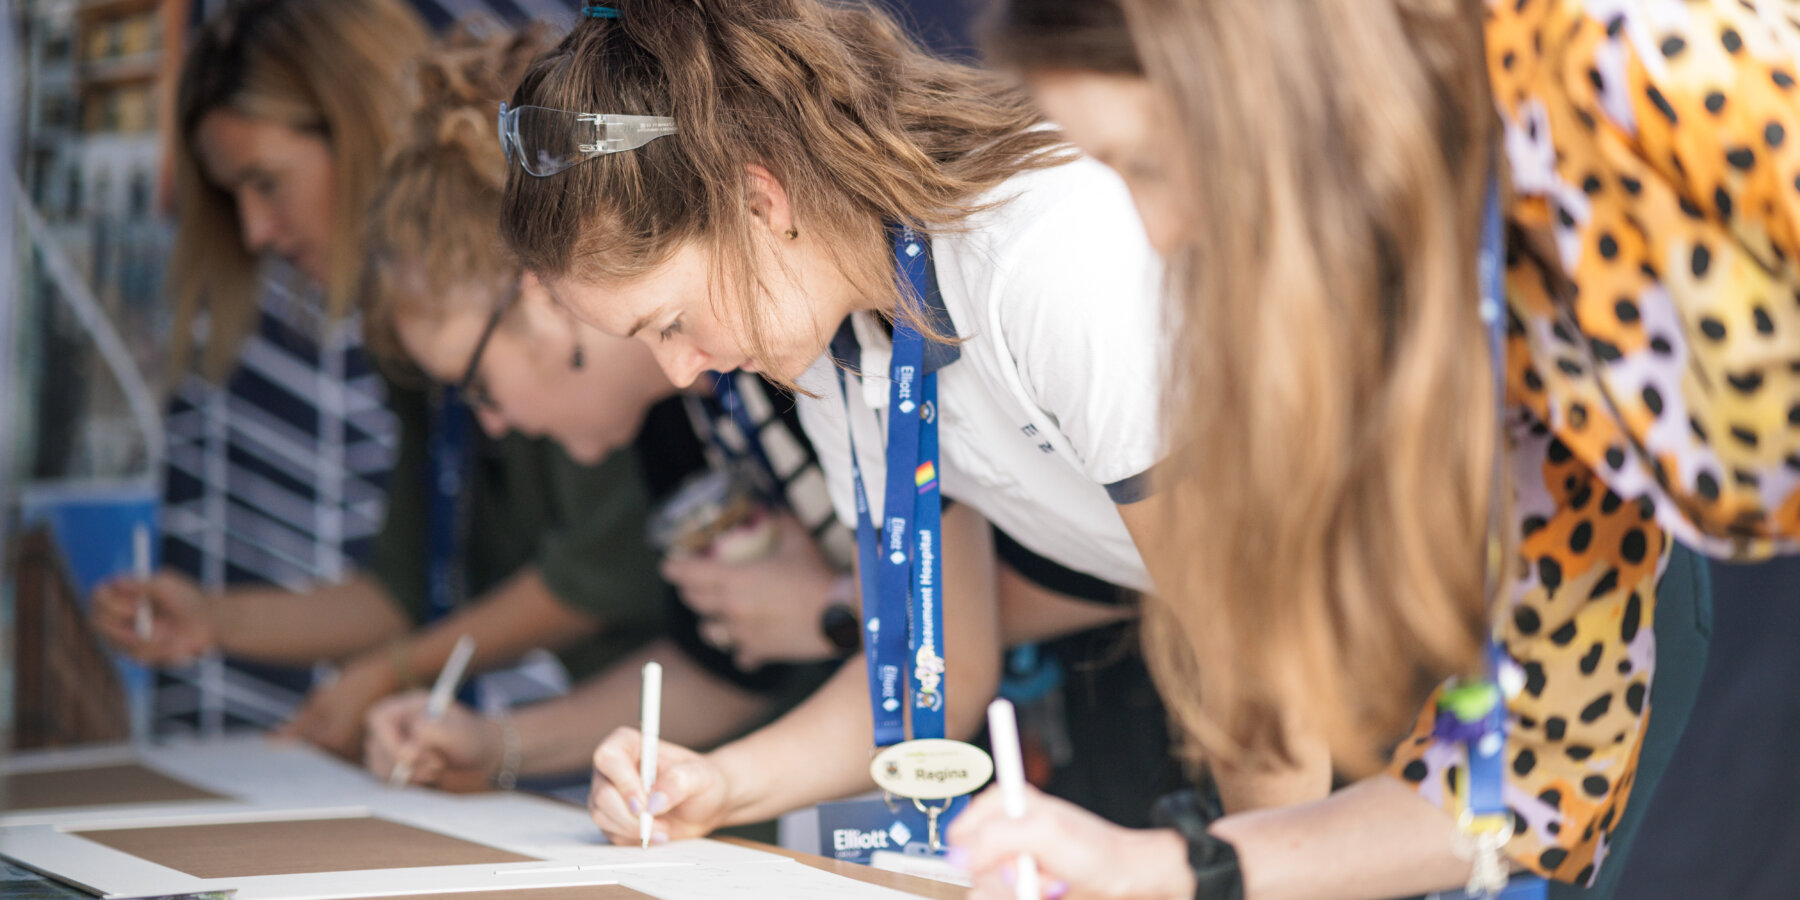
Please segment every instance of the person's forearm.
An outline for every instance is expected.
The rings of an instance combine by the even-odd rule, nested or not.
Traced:
[[[1006,647],[1045,642],[1067,635],[1102,627],[1133,618],[1136,614],[1135,608],[1124,604],[1108,605],[1082,600],[1042,587],[1006,565],[1000,565],[997,572],[1000,621]]]
[[[464,608],[409,637],[396,652],[404,655],[404,666],[420,686],[428,685],[448,659],[458,639],[465,634],[475,637],[475,650],[470,669],[479,671],[509,664],[532,649],[558,650],[594,634],[601,625],[599,619],[566,606],[550,591],[534,566],[525,568]],[[660,598],[646,598],[646,602],[660,602]]]
[[[1294,897],[1322,900],[1355,900],[1416,895],[1464,886],[1472,864],[1456,855],[1455,827],[1450,817],[1418,796],[1414,789],[1382,774],[1354,784],[1325,799],[1293,807],[1261,810],[1228,816],[1213,824],[1210,831],[1235,847],[1244,873],[1247,900],[1287,900]]]
[[[320,587],[304,593],[271,588],[243,588],[230,590],[209,600],[218,649],[231,656],[277,665],[309,665],[320,660],[340,660],[367,650],[406,632],[411,624],[375,579],[359,574],[343,582]]]
[[[873,787],[869,766],[873,737],[865,656],[854,654],[820,690],[777,722],[714,752],[711,758],[725,771],[729,792],[727,824],[763,821],[801,806],[850,795]],[[946,737],[965,739],[981,727],[987,705],[998,691],[1000,675],[1000,640],[991,534],[988,523],[969,506],[957,505],[944,512],[942,546],[956,550],[944,553]]]
[[[1218,789],[1223,808],[1227,814],[1307,803],[1326,797],[1331,792],[1333,771],[1329,747],[1323,739],[1305,731],[1303,723],[1288,721],[1285,725],[1287,743],[1293,764],[1270,769],[1250,768],[1230,768],[1215,763],[1209,770]]]
[[[873,732],[867,697],[864,656],[852,656],[818,691],[781,719],[709,754],[724,774],[729,793],[725,824],[734,825],[769,820],[798,807],[857,793],[873,786],[867,767]]]
[[[525,707],[511,717],[521,746],[520,772],[531,776],[585,770],[591,765],[594,748],[616,727],[638,725],[641,670],[644,663],[654,659],[662,664],[664,704],[661,725],[661,739],[684,746],[705,749],[744,729],[769,710],[768,698],[740,688],[710,673],[668,639],[661,639],[623,659],[563,697]]]

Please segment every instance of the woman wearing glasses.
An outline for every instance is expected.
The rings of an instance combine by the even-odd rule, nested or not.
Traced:
[[[864,609],[879,609],[882,633],[942,613],[942,627],[919,626],[901,664],[876,647],[871,666],[847,665],[821,692],[776,724],[706,755],[665,747],[656,785],[638,781],[639,735],[622,729],[598,748],[593,815],[609,836],[635,839],[640,808],[658,815],[655,830],[674,840],[868,788],[870,749],[908,732],[895,711],[905,704],[913,737],[969,735],[995,691],[1001,646],[1077,634],[1131,618],[1128,594],[1152,588],[1130,526],[1155,508],[1148,475],[1162,454],[1157,406],[1162,336],[1157,265],[1122,184],[1098,163],[1076,158],[999,76],[926,57],[881,13],[805,0],[703,3],[625,2],[597,9],[525,76],[505,131],[513,160],[502,223],[507,241],[558,302],[605,333],[647,343],[673,382],[686,385],[707,370],[744,369],[799,388],[802,419],[822,458],[839,517],[849,525],[877,510],[885,533],[897,518],[908,553],[867,536],[861,558]],[[1003,611],[995,599],[992,549],[977,537],[989,521],[1035,555],[1109,585],[1102,603],[1038,594]],[[1301,745],[1298,765],[1272,773],[1226,773],[1226,803],[1247,808],[1325,794],[1330,772]],[[1124,767],[1101,776],[1117,791],[1138,789],[1148,773]],[[940,534],[930,526],[937,488],[958,502],[944,512]],[[913,589],[889,590],[888,565],[910,567]],[[897,697],[883,674],[902,670],[914,689]],[[922,607],[935,593],[937,548],[941,548],[943,604]],[[651,133],[656,118],[672,121],[674,134]]]
[[[370,704],[394,692],[430,683],[461,633],[475,635],[477,669],[505,663],[536,647],[557,650],[575,676],[594,671],[662,633],[666,590],[643,536],[649,494],[644,467],[628,446],[652,402],[670,389],[650,365],[634,381],[620,355],[595,353],[585,360],[567,318],[537,319],[532,307],[507,318],[555,334],[558,348],[535,359],[530,374],[546,386],[497,413],[485,400],[506,389],[487,380],[501,371],[466,354],[453,365],[481,411],[478,430],[457,404],[427,392],[390,384],[388,402],[399,424],[398,457],[387,481],[387,504],[366,568],[288,579],[283,587],[200,585],[170,571],[143,583],[121,578],[98,590],[93,609],[98,626],[122,649],[145,662],[173,666],[210,651],[255,663],[302,668],[324,659],[339,665],[337,680],[314,689],[286,730],[347,757],[361,753],[363,717]],[[383,157],[409,113],[389,98],[413,96],[399,88],[400,63],[424,49],[423,35],[404,8],[387,0],[252,0],[230,6],[204,28],[185,64],[178,107],[181,232],[173,279],[184,310],[206,310],[209,356],[228,340],[261,257],[274,256],[320,286],[341,312],[364,285],[365,218]],[[235,419],[229,477],[251,501],[284,481],[257,452],[273,455],[285,434],[272,413]],[[230,528],[224,540],[275,556],[299,533],[342,526],[342,519],[303,516],[278,526]],[[539,433],[562,419],[586,426],[567,452]],[[305,357],[285,330],[271,346],[246,345],[265,358]],[[686,455],[659,447],[653,462],[699,464],[691,434]],[[278,413],[307,396],[304,381],[272,400]],[[133,625],[141,598],[154,610],[147,639]],[[534,37],[512,49],[513,73],[543,40]],[[243,522],[236,503],[199,512]],[[345,427],[350,430],[380,412],[371,404]],[[355,506],[376,506],[379,495],[367,487]],[[463,213],[440,209],[439,223]],[[375,89],[374,75],[394,87]]]
[[[369,219],[370,268],[365,316],[374,349],[443,384],[462,384],[489,432],[520,431],[552,438],[580,460],[635,441],[645,457],[673,452],[657,426],[640,435],[646,406],[676,393],[646,348],[575,323],[500,246],[496,227],[506,167],[491,115],[499,95],[516,81],[527,53],[543,46],[529,39],[499,39],[459,43],[433,52],[420,63],[421,106],[383,173]],[[713,558],[672,560],[671,568],[709,567],[721,580],[761,582],[761,614],[786,618],[778,629],[790,644],[773,647],[701,622],[677,608],[668,634],[601,670],[568,696],[523,709],[506,719],[483,718],[460,706],[436,722],[426,718],[424,693],[396,696],[370,712],[366,764],[383,778],[404,758],[418,783],[460,787],[585,770],[595,743],[614,727],[636,720],[640,665],[652,657],[664,665],[665,725],[686,742],[709,745],[746,727],[784,697],[801,696],[818,682],[819,668],[760,664],[775,659],[829,659],[838,655],[819,633],[820,613],[847,562],[848,537],[829,521],[829,501],[816,488],[817,468],[805,446],[778,419],[753,421],[778,402],[742,379],[733,386],[749,403],[739,436],[750,457],[770,460],[770,480],[783,501],[775,543],[766,556],[740,563]],[[642,548],[642,529],[633,534],[592,537]],[[645,592],[636,601],[654,608],[665,598],[661,590]],[[609,553],[602,543],[587,552]]]

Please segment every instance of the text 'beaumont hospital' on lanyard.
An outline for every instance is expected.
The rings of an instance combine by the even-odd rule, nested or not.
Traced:
[[[936,375],[924,373],[924,338],[899,314],[894,321],[889,395],[884,516],[874,522],[852,433],[850,444],[857,510],[857,530],[868,675],[876,746],[884,747],[906,740],[905,707],[911,697],[912,739],[943,738],[945,706],[940,549],[941,501],[937,472],[938,454]],[[929,245],[911,229],[895,228],[893,234],[895,265],[916,302],[930,302]],[[848,387],[841,367],[837,374],[845,397],[848,424]]]

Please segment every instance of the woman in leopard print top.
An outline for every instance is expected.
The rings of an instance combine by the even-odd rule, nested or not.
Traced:
[[[1514,0],[1454,4],[1399,0],[1384,4],[1127,0],[1149,81],[1143,86],[1174,106],[1167,117],[1198,116],[1193,72],[1270,53],[1247,37],[1307,28],[1313,60],[1275,63],[1284,74],[1341,65],[1352,80],[1367,63],[1353,39],[1385,25],[1412,39],[1481,15],[1487,79],[1501,128],[1496,151],[1505,171],[1507,333],[1503,435],[1514,562],[1494,634],[1525,677],[1510,700],[1505,795],[1516,829],[1505,851],[1516,867],[1580,885],[1599,876],[1635,781],[1656,664],[1656,589],[1677,541],[1715,556],[1747,560],[1800,547],[1800,146],[1800,3]],[[1454,887],[1470,865],[1457,856],[1451,820],[1404,795],[1410,792],[1448,810],[1461,772],[1459,748],[1432,736],[1435,692],[1387,771],[1312,805],[1224,818],[1210,832],[1232,845],[1242,895],[1372,897]],[[985,891],[1011,854],[1029,849],[1078,895],[1137,896],[1196,888],[1165,835],[1106,832],[1048,800],[1031,811],[1029,828],[999,825],[993,800],[976,804],[955,830]],[[1100,129],[1097,142],[1131,183],[1147,222],[1192,222],[1165,208],[1181,190],[1153,190],[1155,139],[1134,151]],[[1250,172],[1217,173],[1230,147],[1209,146],[1212,172],[1190,173],[1215,217]],[[1329,108],[1355,137],[1373,115],[1348,96],[1300,90],[1300,100]],[[1362,174],[1392,162],[1378,143],[1326,154]],[[1420,40],[1420,67],[1470,74],[1459,57],[1431,58]],[[1202,99],[1214,107],[1235,100],[1228,78],[1214,79]],[[1118,878],[1120,860],[1134,860],[1134,886]],[[1121,101],[1104,110],[1114,124],[1133,107]],[[1266,117],[1282,116],[1278,96],[1264,98]],[[1086,146],[1077,115],[1062,122]],[[1274,89],[1342,81],[1297,79]],[[1308,196],[1298,209],[1331,210]],[[1242,34],[1221,32],[1260,19]],[[1216,265],[1250,264],[1213,255]]]

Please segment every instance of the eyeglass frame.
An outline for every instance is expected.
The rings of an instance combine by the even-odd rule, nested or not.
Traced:
[[[483,386],[477,391],[476,381],[480,374],[480,363],[493,335],[505,314],[516,304],[522,291],[523,272],[513,278],[507,292],[491,312],[475,345],[464,373],[456,385],[457,394],[465,404],[474,409],[494,409],[498,406]]]
[[[510,165],[516,162],[524,172],[535,177],[550,177],[581,163],[597,157],[637,149],[660,137],[679,133],[673,117],[580,112],[535,106],[510,107],[505,101],[500,103],[496,122],[498,135],[506,161]],[[546,172],[535,171],[524,152],[518,133],[518,115],[526,109],[538,109],[574,116],[576,123],[586,122],[594,125],[601,136],[598,143],[576,145],[576,149],[583,157]],[[617,139],[608,136],[615,127],[625,130]]]

